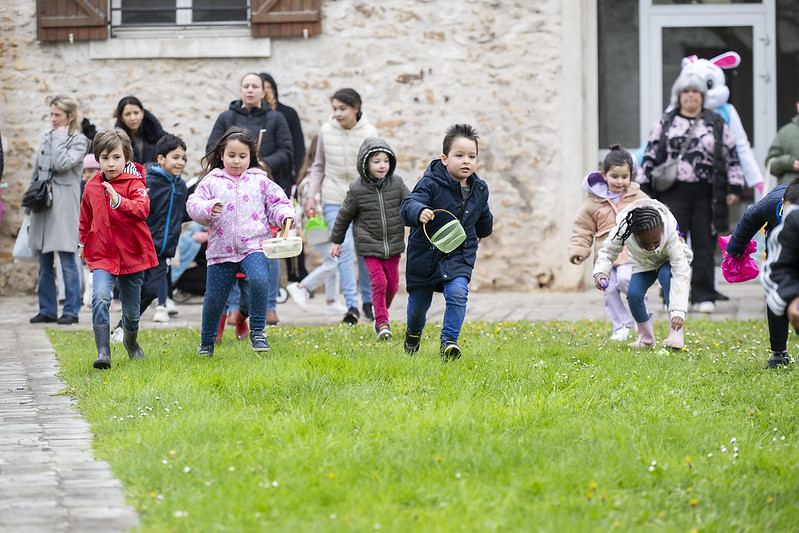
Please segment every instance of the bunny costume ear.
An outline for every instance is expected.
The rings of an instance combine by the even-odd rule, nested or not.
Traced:
[[[741,58],[739,54],[733,51],[729,51],[709,60],[713,64],[723,69],[727,69],[734,68],[740,65],[741,61]]]
[[[686,57],[682,59],[681,64],[681,68],[685,68],[688,65],[694,63],[698,59],[698,55],[692,55]]]

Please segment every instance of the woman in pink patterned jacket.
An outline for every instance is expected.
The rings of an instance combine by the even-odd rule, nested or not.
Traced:
[[[250,340],[253,351],[261,352],[270,350],[264,332],[266,317],[266,301],[269,278],[267,260],[262,250],[262,242],[272,236],[270,226],[294,225],[295,210],[280,186],[274,183],[258,161],[256,151],[256,141],[246,129],[232,127],[220,138],[204,159],[204,169],[210,170],[187,201],[187,212],[197,222],[208,227],[206,296],[203,305],[201,339],[197,355],[212,356],[219,323],[229,294],[239,272],[244,272],[250,291]]]

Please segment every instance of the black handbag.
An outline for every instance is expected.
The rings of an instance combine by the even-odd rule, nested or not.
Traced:
[[[21,204],[23,208],[28,208],[34,212],[42,211],[51,207],[53,201],[52,182],[52,178],[50,177],[44,180],[37,180],[33,182],[25,193]]]

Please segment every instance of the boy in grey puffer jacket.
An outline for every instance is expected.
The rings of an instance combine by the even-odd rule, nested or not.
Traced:
[[[338,258],[349,224],[354,223],[353,233],[357,255],[363,256],[370,276],[375,318],[375,329],[380,340],[389,340],[392,336],[388,321],[388,309],[399,287],[399,258],[405,247],[404,237],[405,233],[404,225],[400,217],[400,203],[410,192],[400,177],[395,175],[396,157],[390,146],[381,138],[371,137],[365,139],[359,150],[357,166],[360,177],[351,184],[336,219],[331,235],[331,255]]]

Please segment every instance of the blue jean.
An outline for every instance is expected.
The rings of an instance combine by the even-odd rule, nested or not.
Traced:
[[[354,263],[355,250],[352,226],[347,229],[338,262],[338,268],[342,290],[347,307],[358,307],[358,287],[364,303],[371,303],[371,285],[368,270],[362,258],[358,257],[358,267],[359,283],[356,284]],[[333,204],[324,204],[324,210],[325,218],[329,227],[332,229],[341,206]]]
[[[627,292],[627,296],[629,308],[634,320],[638,323],[645,323],[650,319],[650,315],[647,310],[645,299],[647,291],[657,279],[663,289],[666,306],[669,306],[669,297],[671,276],[671,265],[667,262],[662,265],[656,270],[634,273],[631,276]]]
[[[440,338],[441,342],[448,341],[458,342],[460,331],[465,318],[468,295],[468,280],[464,277],[458,277],[443,283],[443,293],[445,301],[445,310]],[[426,323],[426,314],[431,304],[435,285],[412,288],[408,293],[407,316],[407,329],[415,333],[421,333]]]
[[[266,306],[269,283],[269,273],[268,260],[262,252],[255,252],[244,258],[240,263],[229,262],[207,265],[207,275],[206,290],[202,313],[201,344],[214,344],[222,314],[225,309],[228,297],[235,282],[237,273],[242,272],[246,275],[247,285],[250,294],[249,303],[250,329],[256,331],[263,331],[266,321]]]
[[[250,299],[249,288],[246,278],[237,278],[237,283],[234,283],[226,303],[225,313],[239,309],[244,316],[249,316],[249,303]],[[279,289],[279,279],[280,273],[279,260],[267,258],[269,274],[269,284],[266,301],[266,311],[276,311],[277,300],[277,296]]]
[[[118,282],[122,312],[122,327],[130,331],[138,331],[140,312],[141,287],[144,277],[144,271],[124,275],[116,276],[102,269],[96,269],[92,271],[93,281],[92,308],[92,322],[93,326],[110,324],[109,308],[115,281]]]
[[[192,236],[194,232],[200,231],[204,231],[205,227],[196,222],[192,222],[187,230],[181,234],[177,249],[180,263],[171,265],[171,283],[174,285],[196,256],[202,245],[194,240]]]
[[[39,265],[38,286],[39,313],[51,318],[58,318],[58,298],[55,277],[55,252],[42,253],[38,254]],[[81,300],[80,279],[77,267],[75,253],[59,251],[59,257],[62,269],[65,292],[65,300],[62,314],[77,317],[81,306]]]

